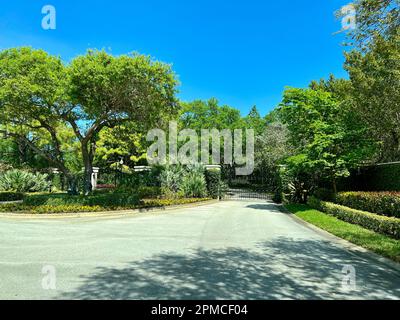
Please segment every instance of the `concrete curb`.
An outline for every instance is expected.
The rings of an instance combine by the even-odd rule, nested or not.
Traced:
[[[78,218],[106,218],[136,216],[140,216],[145,215],[149,213],[161,213],[172,210],[192,208],[197,207],[218,203],[220,200],[210,200],[206,201],[203,201],[186,204],[179,205],[175,205],[160,207],[155,207],[135,209],[128,210],[110,211],[87,212],[75,213],[64,213],[42,214],[13,213],[0,213],[0,219],[4,218],[17,219],[55,219]]]
[[[357,256],[360,256],[360,254],[368,255],[372,259],[381,263],[393,269],[398,272],[400,272],[400,263],[399,263],[388,258],[382,256],[367,249],[359,246],[326,231],[298,217],[285,208],[284,205],[280,205],[276,204],[280,211],[288,215],[296,222],[306,227],[336,243],[339,244],[347,250],[348,252]]]

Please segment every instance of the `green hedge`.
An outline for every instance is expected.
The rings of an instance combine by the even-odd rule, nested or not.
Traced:
[[[77,196],[73,196],[65,194],[35,194],[31,195],[27,194],[24,198],[24,204],[28,206],[41,206],[45,205],[52,206],[66,206],[70,205],[87,206],[116,207],[124,206],[129,205],[135,205],[139,204],[139,199],[138,195],[134,194],[126,193],[101,193],[88,196],[79,195]]]
[[[400,192],[342,192],[337,194],[335,202],[344,206],[350,207],[351,208],[374,213],[391,217],[400,217]]]
[[[139,187],[137,190],[138,195],[140,199],[147,198],[157,198],[161,196],[162,195],[161,188],[162,187],[150,186],[139,186]]]
[[[15,201],[22,200],[23,198],[23,193],[17,192],[0,192],[0,201]]]
[[[362,191],[400,191],[400,163],[389,163],[367,167],[362,167],[352,171],[350,177],[341,179],[338,184],[338,189],[342,191],[351,191],[355,190]]]
[[[184,198],[182,199],[146,199],[135,205],[127,205],[112,207],[109,206],[105,207],[97,205],[92,206],[75,204],[63,205],[41,205],[35,206],[23,204],[6,204],[0,205],[0,212],[26,213],[35,214],[58,213],[67,213],[90,212],[135,209],[157,207],[165,207],[173,205],[181,205],[211,200],[208,198],[197,199],[191,198]]]
[[[328,202],[321,201],[314,197],[310,197],[308,203],[309,206],[313,208],[334,216],[344,221],[355,224],[382,234],[385,234],[397,239],[400,239],[400,219],[392,217],[388,217],[382,216],[368,212],[358,210],[354,209],[344,206]]]

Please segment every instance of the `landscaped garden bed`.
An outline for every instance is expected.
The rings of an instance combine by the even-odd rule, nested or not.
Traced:
[[[0,176],[0,181],[7,181],[7,187],[10,191],[0,193],[0,212],[13,213],[43,214],[111,211],[132,210],[146,208],[155,208],[195,203],[218,198],[222,193],[220,172],[206,172],[204,166],[190,166],[186,167],[176,166],[174,167],[156,168],[151,171],[127,175],[122,179],[117,187],[94,190],[88,195],[81,194],[73,195],[63,192],[44,192],[50,185],[43,183],[44,187],[36,188],[31,174],[27,174],[20,170],[14,170],[8,177],[4,175]],[[20,203],[6,203],[14,200],[20,200]],[[31,192],[38,189],[41,192]]]
[[[386,235],[378,233],[354,224],[343,221],[333,216],[312,208],[306,205],[298,204],[289,204],[285,207],[291,212],[301,219],[318,227],[330,233],[355,244],[398,262],[400,262],[400,240],[395,239]]]
[[[0,212],[13,213],[49,214],[54,213],[67,213],[90,212],[116,211],[123,210],[130,210],[146,208],[161,207],[189,204],[211,200],[211,198],[187,198],[165,199],[141,199],[140,201],[136,195],[116,194],[111,193],[106,195],[80,196],[70,196],[66,194],[50,194],[30,195],[25,198],[23,203],[4,204],[0,205]]]
[[[312,208],[316,209],[350,223],[359,225],[363,227],[374,231],[383,234],[388,235],[396,239],[400,239],[400,219],[393,217],[388,217],[364,211],[358,210],[337,204],[320,200],[314,197],[310,197],[308,203]]]
[[[374,213],[391,217],[396,217],[400,218],[400,192],[341,192],[336,195],[335,200],[336,203],[355,209]]]

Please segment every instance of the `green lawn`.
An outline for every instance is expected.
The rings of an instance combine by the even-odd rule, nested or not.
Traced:
[[[398,262],[400,262],[400,241],[355,225],[345,222],[317,210],[312,209],[306,205],[294,204],[286,205],[287,209],[301,219],[329,232],[337,236],[381,255],[389,258]]]

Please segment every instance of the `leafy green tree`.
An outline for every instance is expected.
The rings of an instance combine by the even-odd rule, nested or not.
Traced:
[[[289,140],[294,147],[296,155],[287,162],[308,173],[318,174],[317,179],[326,178],[331,180],[334,191],[336,192],[336,182],[338,178],[348,176],[350,168],[357,166],[369,156],[374,145],[372,141],[366,137],[366,132],[363,127],[359,127],[347,120],[351,115],[351,111],[346,109],[335,100],[331,93],[320,90],[289,88],[285,91],[283,101],[278,110],[282,122],[287,125],[289,132]]]
[[[104,128],[113,128],[122,123],[129,121],[138,123],[144,128],[150,128],[157,125],[164,119],[163,115],[169,115],[177,112],[178,104],[175,97],[177,81],[169,65],[159,62],[152,61],[150,57],[136,54],[130,56],[126,55],[115,57],[100,51],[89,51],[86,55],[75,58],[68,69],[69,79],[69,94],[74,108],[70,110],[66,119],[71,125],[81,144],[81,149],[85,172],[85,188],[88,193],[91,189],[91,178],[94,155],[99,132]],[[86,123],[86,131],[79,128],[78,121]]]
[[[354,3],[356,11],[356,15],[357,27],[349,34],[350,38],[354,40],[353,44],[362,50],[368,50],[369,43],[373,42],[375,37],[378,36],[386,38],[392,34],[397,32],[396,29],[400,28],[400,0],[356,0]]]
[[[34,50],[30,48],[16,48],[0,51],[0,130],[6,138],[12,138],[22,148],[28,147],[37,155],[46,160],[50,164],[60,169],[72,184],[75,178],[66,164],[64,151],[61,146],[62,141],[58,130],[64,123],[60,116],[66,104],[66,97],[64,89],[66,84],[65,68],[60,59],[49,55],[42,50]]]
[[[137,54],[115,57],[101,51],[90,51],[85,55],[75,58],[69,66],[64,66],[60,59],[49,55],[45,51],[28,48],[17,48],[1,51],[0,56],[0,123],[3,132],[8,136],[23,139],[32,150],[46,159],[65,174],[73,190],[76,190],[76,178],[66,164],[67,151],[59,134],[59,129],[67,126],[78,143],[85,171],[85,194],[92,190],[91,181],[96,145],[100,132],[106,128],[113,128],[125,122],[135,122],[144,127],[155,125],[164,119],[162,115],[176,113],[178,106],[175,96],[177,82],[170,66],[160,62],[156,62],[145,56]],[[39,138],[43,131],[50,139],[44,148],[43,139]],[[29,130],[29,136],[24,135]]]
[[[104,168],[108,168],[115,167],[119,161],[123,160],[124,165],[131,167],[141,162],[145,162],[146,160],[147,143],[145,134],[140,132],[135,124],[127,122],[114,128],[106,128],[99,133],[99,138],[97,142],[97,146],[94,163],[98,166]]]
[[[378,35],[374,37],[373,42],[369,44],[369,51],[363,52],[354,50],[346,54],[346,61],[345,68],[349,73],[352,86],[350,104],[363,122],[369,127],[371,135],[381,141],[381,150],[378,161],[396,161],[400,159],[400,50],[400,27],[388,39]]]
[[[207,101],[197,100],[187,103],[182,103],[182,107],[179,118],[179,123],[181,128],[188,128],[196,130],[199,134],[201,129],[216,129],[220,130],[227,129],[243,128],[243,121],[239,110],[225,105],[220,106],[218,100],[214,98]]]
[[[250,111],[248,115],[244,118],[245,126],[250,129],[254,129],[256,135],[261,135],[265,128],[265,121],[261,116],[256,106],[253,106]]]

